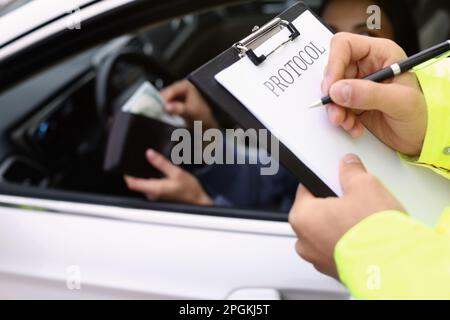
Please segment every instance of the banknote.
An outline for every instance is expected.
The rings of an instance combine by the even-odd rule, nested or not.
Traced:
[[[165,110],[165,104],[164,100],[157,89],[150,83],[147,81],[142,84],[124,105],[121,110],[126,112],[151,118],[176,127],[186,127],[185,120],[178,116],[168,114]]]

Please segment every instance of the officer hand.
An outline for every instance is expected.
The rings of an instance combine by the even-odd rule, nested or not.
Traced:
[[[187,122],[189,126],[192,126],[194,121],[202,121],[205,129],[218,128],[218,124],[211,111],[209,106],[196,89],[189,81],[183,80],[168,87],[161,91],[161,94],[166,101],[166,111],[169,113],[178,115],[184,118]]]
[[[364,129],[363,125],[387,145],[402,153],[413,156],[420,154],[425,136],[427,125],[427,109],[425,100],[416,77],[413,73],[406,73],[384,83],[378,83],[362,80],[353,80],[360,78],[405,59],[406,55],[400,47],[390,40],[373,38],[345,33],[340,33],[335,36],[332,41],[329,61],[322,86],[323,94],[329,94],[335,103],[328,106],[328,115],[333,124],[341,126],[354,137],[362,135]]]
[[[141,179],[130,177],[125,177],[126,183],[129,189],[135,191],[143,193],[149,199],[153,201],[162,200],[178,202],[201,205],[212,205],[213,201],[208,195],[195,177],[189,173],[174,165],[160,154],[152,150],[148,150],[146,156],[149,163],[157,169],[164,173],[166,177],[161,179]]]
[[[336,244],[347,231],[367,217],[376,213],[387,210],[396,210],[404,212],[403,208],[378,179],[368,173],[358,157],[354,155],[348,155],[340,163],[340,179],[344,194],[343,198],[333,198],[323,199],[315,198],[309,191],[302,187],[298,190],[296,200],[289,216],[290,223],[299,238],[296,244],[296,250],[302,258],[312,263],[317,270],[338,279],[338,275],[334,259],[334,252]]]

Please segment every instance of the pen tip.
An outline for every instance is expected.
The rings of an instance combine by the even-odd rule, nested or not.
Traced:
[[[323,104],[322,100],[320,100],[310,106],[309,108],[312,109],[317,108],[323,106]]]

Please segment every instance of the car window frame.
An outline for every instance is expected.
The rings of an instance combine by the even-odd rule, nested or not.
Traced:
[[[216,0],[213,5],[207,0],[198,0],[194,2],[189,0],[155,0],[151,1],[139,0],[118,0],[116,6],[111,5],[95,8],[96,4],[101,6],[102,2],[96,3],[80,10],[82,14],[86,13],[85,19],[81,20],[81,30],[71,29],[66,28],[65,17],[61,17],[27,34],[13,42],[0,48],[0,92],[5,90],[44,69],[61,61],[97,45],[140,29],[191,13],[233,3],[246,2],[245,0]]]
[[[191,13],[223,5],[227,5],[249,1],[241,0],[217,0],[212,7],[210,1],[200,0],[194,2],[185,0],[143,1],[138,0],[104,12],[83,22],[90,31],[87,35],[71,30],[61,30],[44,39],[38,40],[29,47],[23,49],[0,61],[0,88],[1,92],[47,68],[99,44],[144,27]],[[145,200],[97,195],[75,192],[47,189],[40,189],[24,186],[5,184],[0,184],[0,194],[5,195],[93,204],[106,205],[127,208],[136,208],[169,212],[180,212],[211,216],[287,222],[288,214],[281,212],[243,209],[223,207],[206,207],[182,204],[162,203],[155,203]],[[114,28],[107,33],[100,32],[109,24],[104,20],[114,21]]]

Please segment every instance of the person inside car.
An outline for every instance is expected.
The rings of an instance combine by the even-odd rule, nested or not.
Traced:
[[[319,10],[319,14],[334,32],[347,32],[379,38],[384,38],[392,40],[399,44],[405,51],[408,56],[417,53],[419,49],[418,30],[410,8],[410,2],[403,0],[392,1],[388,0],[325,0]],[[381,10],[381,24],[375,28],[368,28],[368,19],[371,13],[368,13],[368,8],[373,5],[377,5]]]
[[[264,176],[260,174],[261,165],[240,164],[203,166],[190,172],[172,164],[169,160],[153,150],[147,150],[146,157],[149,164],[159,170],[166,176],[162,179],[140,179],[132,177],[125,177],[126,184],[130,190],[142,193],[149,199],[155,201],[161,200],[200,205],[213,205],[225,207],[232,207],[256,209],[272,209],[279,211],[288,212],[293,203],[298,182],[287,170],[280,166],[278,173],[272,176]],[[163,89],[161,93],[166,102],[166,112],[184,117],[188,124],[193,125],[194,121],[201,121],[205,130],[220,127],[212,112],[210,107],[193,85],[188,80],[183,80]]]

